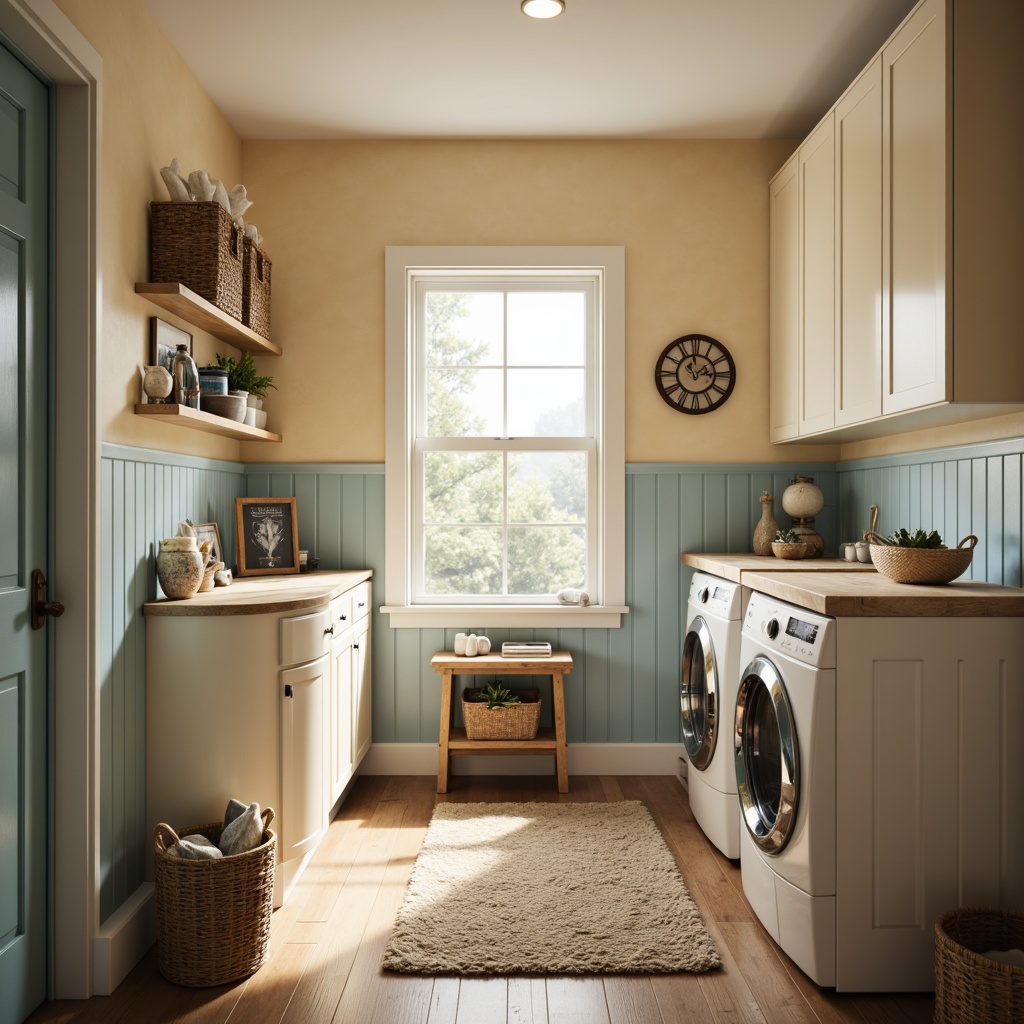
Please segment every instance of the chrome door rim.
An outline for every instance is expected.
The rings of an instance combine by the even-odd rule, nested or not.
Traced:
[[[680,702],[683,739],[691,765],[698,770],[705,770],[711,761],[717,740],[717,712],[719,688],[712,640],[709,628],[702,616],[696,616],[685,638],[682,661]],[[705,704],[705,727],[703,736],[698,738],[697,731],[692,720],[690,704],[686,696],[692,691],[689,684],[696,649],[698,642],[704,654]]]
[[[743,671],[736,704],[734,737],[737,786],[742,818],[750,836],[759,848],[770,854],[778,854],[790,839],[795,823],[799,789],[799,762],[796,732],[791,708],[781,676],[772,662],[766,657],[756,656]],[[749,739],[745,722],[747,709],[758,686],[766,689],[774,710],[779,732],[780,760],[780,783],[779,806],[773,820],[769,821],[762,813],[753,793],[746,762],[749,755]]]

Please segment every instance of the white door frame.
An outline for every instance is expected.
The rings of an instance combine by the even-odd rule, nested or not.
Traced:
[[[52,679],[54,733],[52,833],[53,885],[51,994],[57,998],[87,998],[93,991],[93,942],[98,930],[98,716],[100,575],[99,570],[99,442],[97,424],[102,300],[100,266],[100,208],[102,153],[102,61],[96,51],[51,0],[0,0],[0,31],[55,83],[55,146],[54,313],[52,361],[55,439],[50,448],[57,493],[49,497],[54,516],[51,599],[61,600],[67,611],[55,626],[55,655]]]

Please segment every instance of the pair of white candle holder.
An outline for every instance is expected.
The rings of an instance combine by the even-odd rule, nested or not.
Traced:
[[[490,653],[491,643],[488,637],[482,635],[478,636],[474,633],[466,634],[461,632],[456,634],[454,642],[454,653],[459,656],[473,657]]]

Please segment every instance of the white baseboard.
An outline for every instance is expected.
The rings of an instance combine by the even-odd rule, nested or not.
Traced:
[[[111,916],[101,927],[93,942],[93,993],[97,995],[110,995],[156,941],[156,913],[154,884],[146,881]]]
[[[568,745],[568,766],[570,775],[677,775],[679,759],[684,752],[681,744],[580,743]],[[436,775],[438,767],[438,743],[373,743],[361,766],[360,773],[370,775]],[[462,775],[554,775],[554,758],[549,755],[527,756],[509,756],[459,755],[451,759],[451,773]]]

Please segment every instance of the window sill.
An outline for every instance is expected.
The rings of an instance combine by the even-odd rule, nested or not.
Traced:
[[[384,605],[379,609],[382,613],[390,615],[390,628],[464,628],[468,626],[494,628],[555,628],[559,629],[604,628],[620,628],[622,616],[629,613],[628,606],[604,606],[526,605],[516,606],[470,605],[394,606]]]

